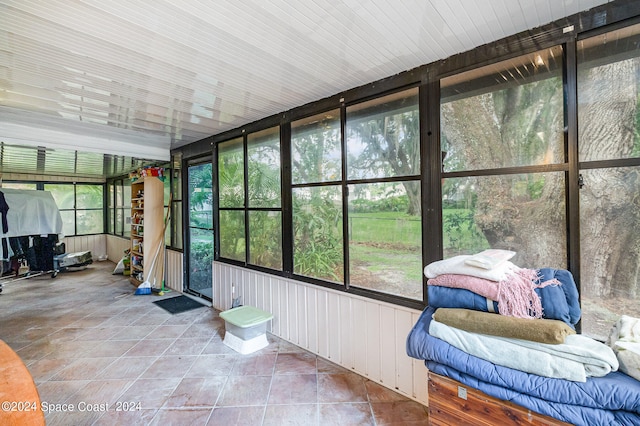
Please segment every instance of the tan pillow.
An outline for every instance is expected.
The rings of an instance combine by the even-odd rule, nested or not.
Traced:
[[[543,319],[530,319],[511,317],[498,314],[465,309],[451,308],[437,308],[433,316],[436,321],[461,330],[475,333],[533,341],[541,343],[554,344],[564,343],[567,335],[577,333],[569,325],[559,320]]]

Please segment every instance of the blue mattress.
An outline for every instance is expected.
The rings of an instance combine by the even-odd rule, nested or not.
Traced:
[[[537,412],[572,424],[588,426],[599,425],[640,425],[640,382],[620,372],[614,372],[600,378],[588,378],[586,382],[576,382],[539,376],[500,366],[468,354],[439,339],[429,335],[428,330],[435,308],[428,306],[410,332],[407,339],[407,354],[412,357],[423,360],[430,371],[451,378],[499,399],[509,401]]]

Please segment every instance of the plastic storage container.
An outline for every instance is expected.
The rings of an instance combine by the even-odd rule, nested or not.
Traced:
[[[225,331],[224,344],[240,353],[245,354],[254,352],[268,346],[268,342],[266,336],[266,329],[268,321],[272,319],[273,315],[254,307],[248,306],[241,306],[220,313],[220,317],[225,321]]]

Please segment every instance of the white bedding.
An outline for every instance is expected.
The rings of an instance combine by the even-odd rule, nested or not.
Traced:
[[[621,371],[640,381],[640,319],[631,317],[623,314],[614,325],[610,333],[607,343],[613,350],[619,361]]]
[[[466,264],[466,261],[473,257],[470,255],[459,255],[431,263],[424,268],[424,273],[427,278],[434,278],[439,275],[450,274],[467,275],[498,282],[503,281],[510,275],[521,269],[509,261],[505,261],[491,269],[486,269],[480,268]]]
[[[585,382],[587,377],[601,377],[618,369],[619,363],[611,347],[579,334],[567,336],[564,344],[546,344],[522,340],[471,333],[448,326],[432,319],[429,328],[429,334],[442,340],[467,353],[495,364],[546,377],[563,379],[580,382]]]

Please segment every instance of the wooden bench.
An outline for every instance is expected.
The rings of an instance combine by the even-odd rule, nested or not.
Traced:
[[[20,358],[4,341],[0,340],[0,405],[0,425],[18,426],[31,425],[45,425],[45,418],[42,410],[40,398],[34,381],[29,371]]]

